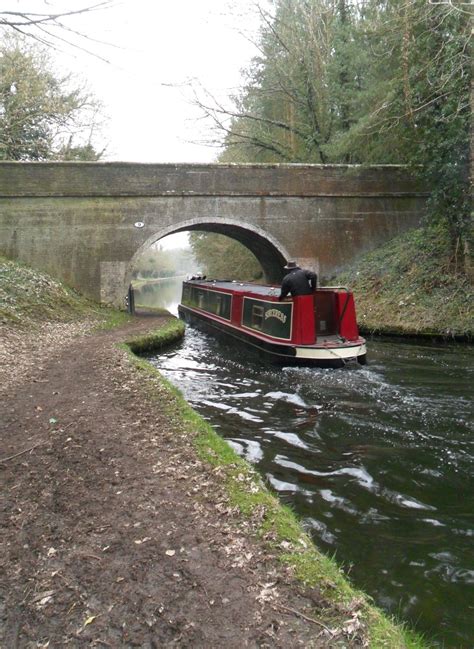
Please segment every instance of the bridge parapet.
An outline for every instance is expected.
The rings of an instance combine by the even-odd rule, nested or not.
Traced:
[[[350,165],[256,164],[149,164],[114,162],[42,162],[38,163],[0,162],[0,197],[54,197],[129,196],[276,196],[320,197],[369,196],[422,196],[427,194],[415,180],[407,174],[405,167],[399,165],[371,166]]]

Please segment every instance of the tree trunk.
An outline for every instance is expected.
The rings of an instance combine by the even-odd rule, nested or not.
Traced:
[[[472,207],[474,195],[473,196],[474,176],[474,126],[472,118],[474,114],[474,81],[471,77],[470,103],[471,109],[470,142],[469,171],[469,175],[471,207]],[[471,211],[471,222],[465,237],[464,246],[464,268],[467,276],[472,281],[474,281],[474,270],[471,257],[472,255],[470,247],[471,239],[473,233],[472,214],[472,209]]]

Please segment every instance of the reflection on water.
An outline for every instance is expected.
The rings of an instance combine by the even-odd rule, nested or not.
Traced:
[[[177,308],[179,303],[181,283],[183,278],[172,277],[149,281],[148,283],[134,282],[135,305],[145,307],[159,307],[168,309],[172,314],[177,315]]]
[[[468,347],[419,345],[396,342],[370,342],[368,366],[334,370],[266,367],[238,349],[234,349],[188,327],[184,344],[152,360],[183,392],[186,398],[225,438],[243,456],[256,465],[284,502],[292,504],[319,545],[350,567],[351,579],[375,598],[376,602],[387,610],[409,621],[445,647],[471,647],[474,643],[474,564],[473,560],[474,510],[472,467],[474,452],[472,409],[473,349]]]

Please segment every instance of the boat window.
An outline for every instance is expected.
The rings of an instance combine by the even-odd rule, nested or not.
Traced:
[[[204,309],[204,305],[205,297],[204,292],[200,291],[198,294],[198,308],[203,309]]]
[[[186,304],[191,304],[192,302],[192,294],[191,287],[187,286],[184,286],[183,289],[182,302]]]
[[[252,316],[251,325],[253,328],[261,330],[263,326],[264,314],[264,307],[257,305],[253,305],[252,310]]]
[[[216,315],[221,315],[222,307],[222,296],[218,295],[216,295],[216,300],[215,311]]]

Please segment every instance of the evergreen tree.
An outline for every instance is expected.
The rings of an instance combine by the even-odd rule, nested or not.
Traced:
[[[218,279],[239,279],[245,281],[254,281],[262,278],[263,274],[261,266],[255,256],[244,246],[238,242],[224,235],[198,231],[190,233],[189,238],[194,257],[199,265],[201,271],[210,277]]]
[[[276,162],[280,161],[322,163],[354,161],[351,151],[341,149],[338,144],[341,133],[348,130],[354,122],[358,96],[362,88],[366,62],[358,40],[360,36],[356,28],[359,12],[358,5],[345,0],[277,0],[273,17],[261,10],[263,21],[259,44],[261,55],[255,58],[247,74],[247,82],[239,97],[235,99],[235,110],[220,110],[220,125],[224,126],[222,112],[232,119],[226,129],[225,150],[220,159],[226,161]],[[209,114],[213,112],[211,106],[206,106]]]
[[[423,0],[412,0],[401,3],[390,0],[369,0],[364,4],[363,25],[368,46],[373,54],[369,82],[362,97],[360,120],[346,137],[345,146],[360,151],[361,160],[372,162],[398,162],[411,164],[413,174],[421,178],[431,192],[428,208],[430,223],[445,227],[449,234],[451,262],[456,269],[469,269],[469,244],[471,231],[470,142],[471,112],[470,106],[471,78],[470,44],[472,8],[464,3],[428,3]]]
[[[97,160],[101,154],[96,151],[90,139],[97,126],[99,103],[83,88],[77,87],[69,76],[59,76],[53,69],[48,53],[16,37],[5,38],[0,43],[0,160],[31,160],[68,159]]]

